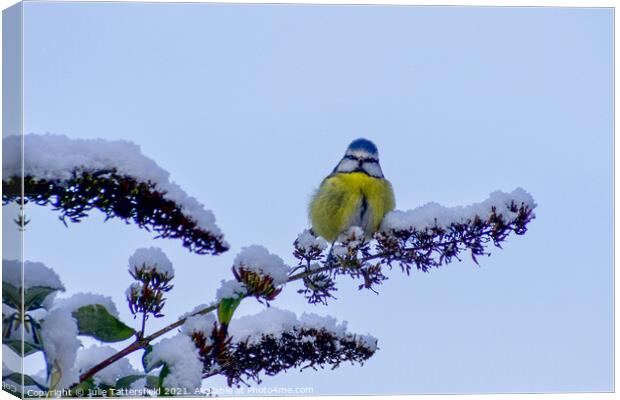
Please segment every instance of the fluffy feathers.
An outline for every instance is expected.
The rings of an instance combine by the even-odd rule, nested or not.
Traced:
[[[368,237],[378,230],[384,215],[395,208],[394,194],[390,183],[384,178],[379,164],[377,148],[373,143],[365,139],[358,139],[351,143],[344,156],[330,175],[324,179],[319,188],[313,196],[309,206],[309,213],[314,232],[318,235],[332,242],[344,231],[352,226],[360,226]]]

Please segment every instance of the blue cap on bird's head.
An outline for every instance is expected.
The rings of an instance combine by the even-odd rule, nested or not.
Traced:
[[[347,153],[352,152],[350,153],[357,152],[364,152],[373,155],[378,156],[378,150],[375,144],[371,141],[363,138],[360,138],[355,140],[348,146]]]
[[[366,152],[370,154],[379,155],[377,148],[374,143],[367,139],[359,138],[351,142],[347,151],[362,151]]]

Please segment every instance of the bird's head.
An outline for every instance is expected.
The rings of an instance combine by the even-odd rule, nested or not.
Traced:
[[[362,138],[360,138],[353,141],[348,147],[343,157],[334,170],[334,173],[340,173],[361,172],[376,178],[383,178],[383,174],[379,162],[378,150],[375,144],[369,140]]]

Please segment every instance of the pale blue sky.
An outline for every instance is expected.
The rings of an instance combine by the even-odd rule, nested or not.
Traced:
[[[316,394],[466,393],[476,392],[603,391],[613,390],[612,281],[612,9],[591,9],[162,4],[50,3],[28,2],[24,13],[24,131],[62,133],[72,137],[126,139],[136,142],[188,192],[213,210],[233,249],[220,257],[191,255],[176,240],[153,240],[149,233],[113,220],[104,224],[99,214],[67,230],[49,210],[31,207],[25,210],[32,220],[26,235],[26,259],[45,262],[59,272],[69,292],[90,291],[113,296],[123,317],[130,318],[123,296],[130,279],[126,271],[127,258],[138,247],[157,245],[164,248],[177,269],[175,289],[169,297],[166,318],[150,323],[151,331],[198,304],[211,301],[220,280],[230,278],[229,266],[241,245],[262,244],[292,264],[291,243],[307,225],[306,204],[314,188],[334,166],[351,140],[363,135],[377,142],[385,175],[394,185],[398,209],[410,209],[429,201],[455,206],[482,200],[492,191],[525,187],[538,201],[537,217],[526,236],[513,238],[477,267],[468,260],[409,278],[395,270],[377,294],[356,291],[357,282],[341,279],[337,299],[327,307],[307,305],[294,286],[286,289],[273,305],[297,311],[313,311],[347,320],[352,331],[378,336],[380,351],[363,366],[344,366],[334,371],[290,373],[264,379],[265,386],[313,386]],[[246,300],[238,311],[243,314],[260,310],[258,303]],[[213,379],[211,385],[223,386],[223,379]]]

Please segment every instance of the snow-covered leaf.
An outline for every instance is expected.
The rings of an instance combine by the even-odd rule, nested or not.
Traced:
[[[84,335],[91,336],[105,342],[116,342],[125,340],[132,336],[135,332],[134,330],[123,323],[114,316],[110,314],[104,306],[99,304],[91,304],[79,308],[72,313],[78,324],[79,334]]]
[[[122,358],[108,365],[94,374],[93,379],[94,384],[101,388],[106,387],[114,387],[119,379],[128,376],[135,375],[139,373],[126,358]],[[79,349],[75,363],[75,367],[80,375],[85,373],[95,366],[112,356],[116,354],[118,350],[110,346],[92,345],[88,347]]]
[[[26,289],[24,296],[24,307],[26,311],[29,311],[45,307],[44,306],[44,302],[47,297],[53,293],[54,293],[58,290],[54,288],[36,286]]]
[[[96,304],[103,306],[111,315],[118,317],[119,315],[118,311],[111,297],[99,294],[78,292],[67,298],[55,298],[52,307],[54,309],[59,308],[63,308],[72,312],[73,312],[82,307],[87,305]]]
[[[198,351],[191,339],[183,333],[180,333],[175,336],[169,338],[165,338],[153,345],[152,351],[144,356],[145,363],[148,369],[151,370],[160,366],[164,366],[160,372],[160,387],[193,390],[200,388],[202,380],[203,365],[200,359]]]
[[[58,308],[51,310],[45,315],[45,319],[41,323],[41,336],[47,369],[49,373],[49,387],[52,389],[65,389],[80,381],[78,372],[74,367],[77,353],[82,344],[78,338],[78,329],[76,320],[67,309]]]

